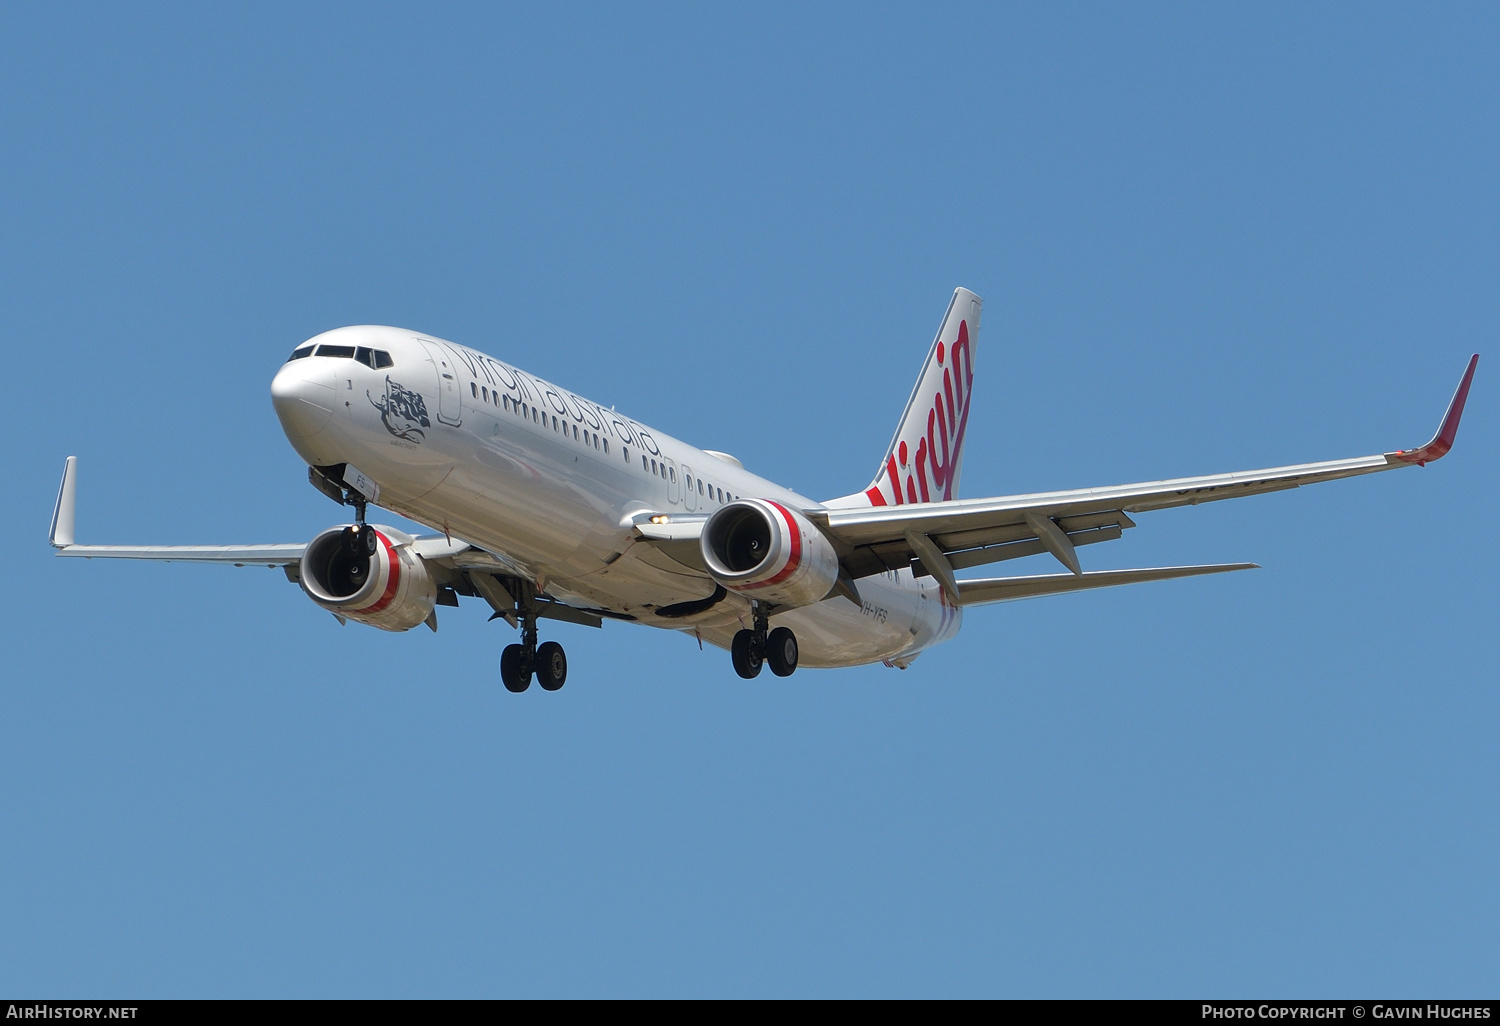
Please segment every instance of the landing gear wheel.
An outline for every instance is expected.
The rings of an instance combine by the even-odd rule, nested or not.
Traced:
[[[540,645],[537,649],[535,672],[537,681],[545,691],[557,691],[565,684],[567,673],[567,660],[562,646],[558,643],[549,641]]]
[[[746,679],[752,679],[759,675],[764,661],[764,651],[759,639],[754,631],[743,629],[736,633],[732,641],[731,651],[733,664],[738,675]]]
[[[774,674],[781,677],[788,677],[797,670],[799,650],[795,635],[788,627],[777,627],[769,633],[766,643],[766,660]]]
[[[507,690],[513,693],[520,693],[526,691],[531,683],[532,669],[525,648],[517,643],[505,647],[501,655],[500,670],[502,681]]]

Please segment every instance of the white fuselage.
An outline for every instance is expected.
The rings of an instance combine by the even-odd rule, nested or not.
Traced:
[[[272,381],[273,401],[290,442],[310,466],[353,465],[379,485],[378,505],[493,553],[563,602],[664,628],[683,630],[726,649],[735,631],[751,625],[749,601],[732,592],[702,611],[683,614],[683,603],[701,602],[716,594],[716,584],[701,566],[680,561],[634,531],[640,514],[709,514],[735,497],[770,499],[799,510],[819,509],[821,504],[744,470],[735,461],[698,449],[481,353],[439,339],[396,328],[359,325],[323,333],[304,345],[362,347],[389,355],[392,365],[378,368],[350,357],[311,355],[287,362]],[[773,615],[772,624],[788,626],[797,634],[803,666],[840,666],[882,661],[904,666],[923,649],[957,634],[962,615],[930,577],[917,579],[906,569],[859,579],[860,605],[840,596]]]

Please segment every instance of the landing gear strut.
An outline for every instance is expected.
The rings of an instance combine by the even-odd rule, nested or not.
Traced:
[[[774,674],[784,677],[792,674],[797,669],[799,649],[795,634],[787,627],[778,627],[768,631],[768,613],[764,604],[755,601],[752,605],[753,628],[739,630],[732,639],[731,652],[734,667],[738,675],[746,679],[753,679],[759,674],[763,665],[769,663]]]
[[[521,693],[529,688],[533,675],[544,690],[557,691],[565,684],[567,675],[567,661],[563,647],[555,642],[537,643],[535,588],[528,582],[519,582],[521,593],[517,600],[517,618],[521,631],[521,643],[507,646],[502,653],[500,663],[501,678],[506,689],[513,693]]]

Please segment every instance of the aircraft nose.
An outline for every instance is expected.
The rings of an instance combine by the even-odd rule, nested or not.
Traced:
[[[328,361],[314,356],[288,362],[278,371],[271,385],[273,405],[287,437],[295,446],[300,442],[306,442],[326,428],[331,420],[335,395],[334,376]]]

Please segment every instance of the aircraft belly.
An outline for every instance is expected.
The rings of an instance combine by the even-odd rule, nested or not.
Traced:
[[[829,667],[865,664],[889,658],[909,647],[912,639],[910,632],[898,624],[888,621],[882,622],[865,607],[857,607],[842,596],[771,618],[772,627],[784,624],[795,632],[799,646],[799,665],[806,667]]]

